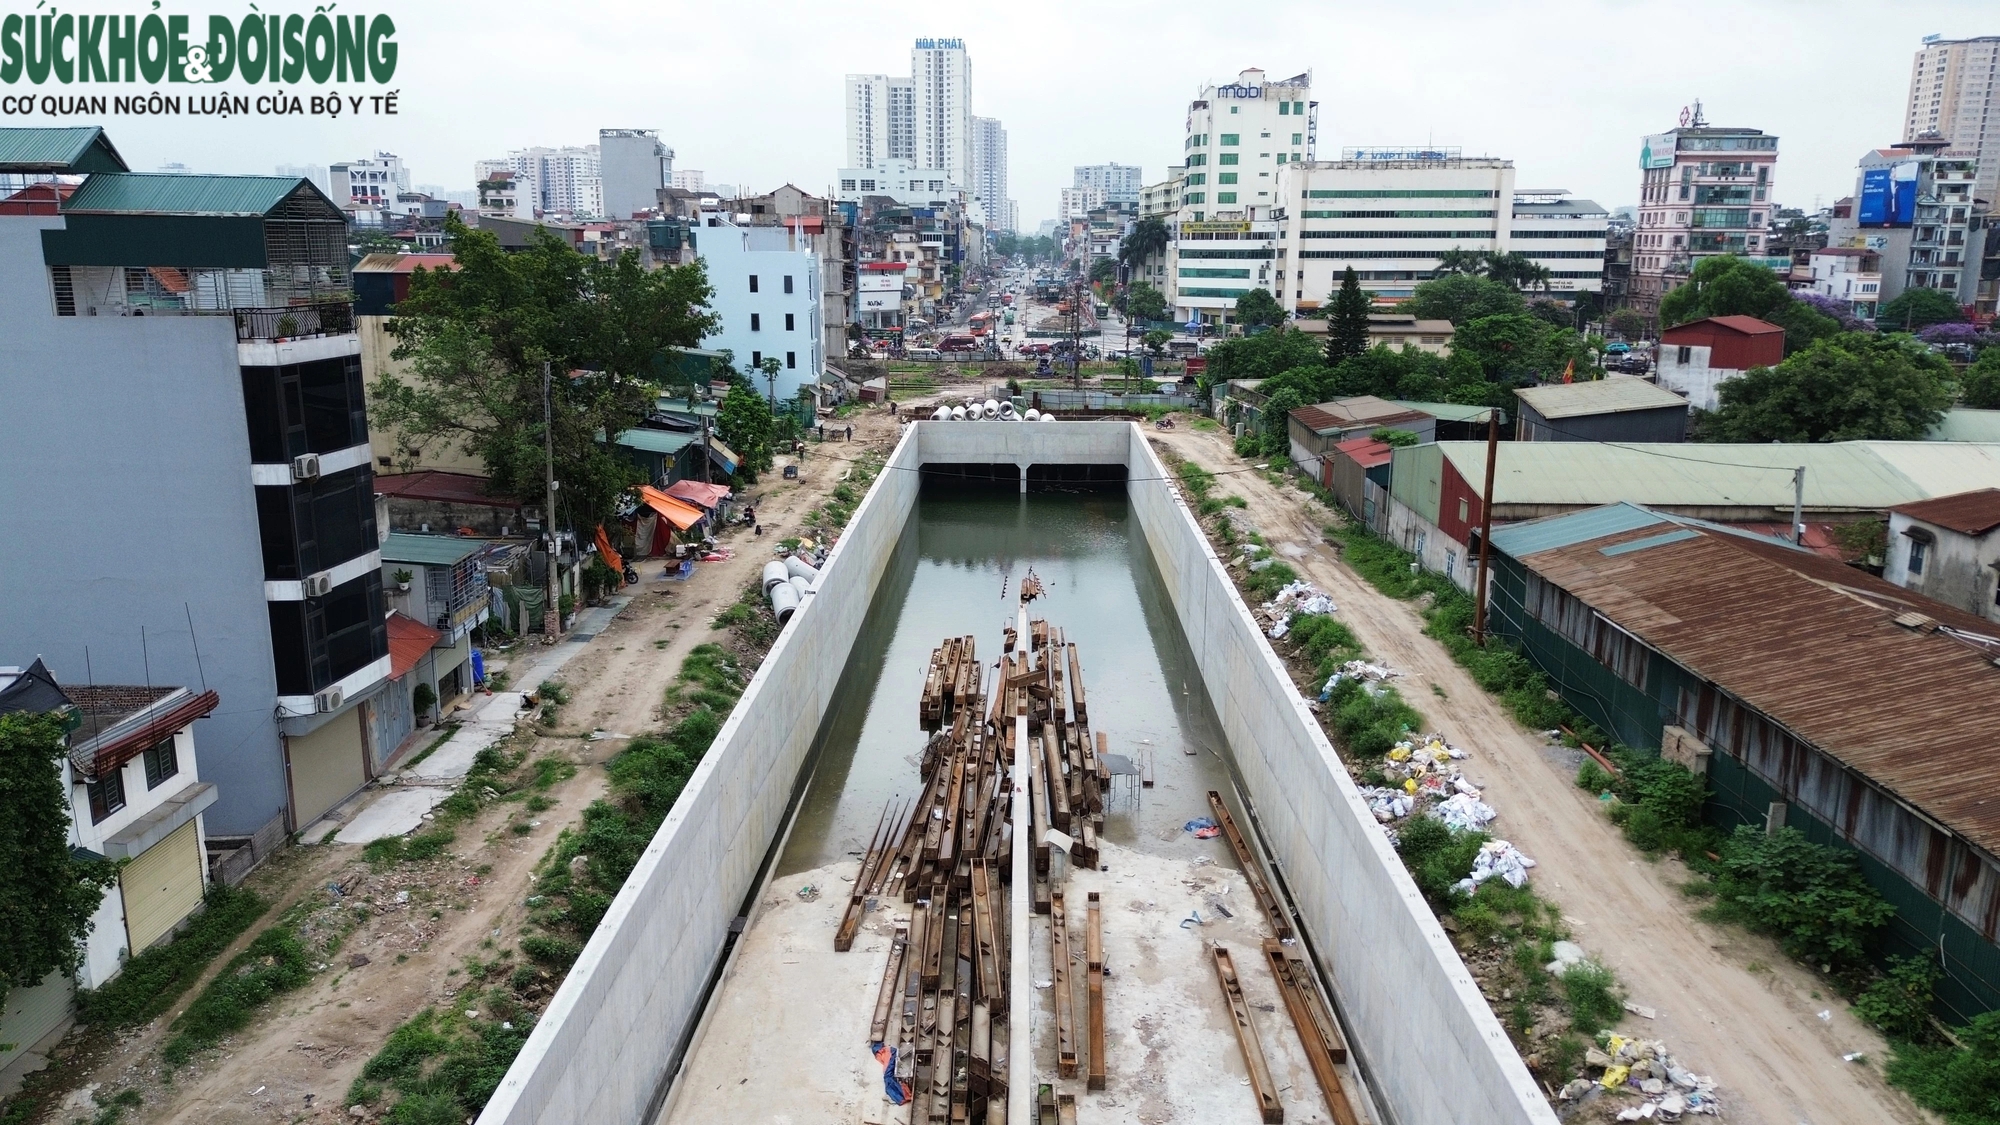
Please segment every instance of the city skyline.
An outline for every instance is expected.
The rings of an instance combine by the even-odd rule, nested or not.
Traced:
[[[1651,19],[1648,8],[1589,7],[1563,25],[1529,24],[1504,11],[1449,4],[1451,24],[1465,33],[1440,41],[1417,35],[1418,22],[1392,13],[1283,6],[1253,28],[1208,27],[1190,46],[1169,25],[1134,28],[1108,14],[1060,9],[1087,36],[1093,27],[1116,36],[1148,66],[1072,73],[1035,47],[1033,7],[1016,20],[969,12],[943,20],[912,4],[891,5],[863,26],[811,9],[749,36],[581,45],[600,22],[637,6],[604,4],[590,23],[548,28],[544,51],[537,70],[566,96],[513,102],[506,114],[466,113],[460,92],[518,45],[499,29],[464,28],[423,10],[400,23],[406,61],[399,117],[326,119],[107,118],[137,168],[176,160],[202,171],[268,174],[276,164],[326,164],[384,150],[404,156],[416,181],[468,189],[474,160],[518,148],[588,144],[606,124],[656,128],[684,162],[754,191],[788,183],[823,192],[844,158],[843,84],[846,74],[905,70],[913,37],[961,38],[981,62],[977,111],[1005,122],[1010,140],[1009,190],[1025,230],[1052,216],[1074,165],[1136,163],[1155,181],[1179,152],[1187,102],[1202,83],[1256,65],[1275,75],[1314,71],[1322,154],[1350,146],[1431,144],[1515,160],[1529,178],[1619,207],[1636,203],[1638,138],[1674,127],[1680,108],[1700,98],[1715,123],[1757,128],[1786,137],[1785,205],[1810,209],[1851,192],[1855,160],[1869,149],[1902,139],[1913,59],[1927,34],[1966,39],[1992,31],[1979,5],[1941,2],[1866,12],[1873,32],[1858,50],[1844,30],[1843,12],[1862,19],[1860,5],[1834,5],[1798,21],[1781,9],[1727,9],[1741,34],[1718,44],[1698,34],[1702,18]],[[1796,45],[1801,58],[1841,54],[1860,64],[1811,99],[1774,97],[1759,44],[1773,35]],[[1679,60],[1673,68],[1578,67],[1577,58],[1612,60],[1619,41],[1644,42],[1647,53]],[[760,80],[718,105],[713,90],[753,69]],[[1520,82],[1539,70],[1563,73],[1560,84]],[[1426,73],[1422,85],[1399,80],[1411,67]],[[1276,22],[1294,28],[1278,40],[1264,30]],[[14,124],[55,124],[39,113]]]

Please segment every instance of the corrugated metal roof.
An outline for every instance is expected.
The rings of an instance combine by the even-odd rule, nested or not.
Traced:
[[[98,126],[67,128],[0,128],[0,173],[78,173],[126,170],[125,163]]]
[[[378,494],[407,499],[497,507],[518,508],[524,506],[518,500],[491,494],[488,479],[476,475],[434,470],[426,470],[408,474],[379,474],[374,477],[374,489]]]
[[[483,540],[450,536],[403,533],[392,532],[382,546],[381,554],[385,563],[412,563],[420,565],[441,566],[452,565],[481,550],[487,545]]]
[[[387,619],[387,630],[389,650],[392,663],[390,679],[400,679],[413,668],[443,635],[440,631],[399,612],[392,612]]]
[[[673,455],[698,440],[699,435],[652,429],[632,429],[617,434],[616,444],[627,448],[660,455]]]
[[[1485,423],[1496,408],[1485,406],[1475,406],[1451,403],[1441,403],[1405,400],[1389,400],[1404,408],[1430,415],[1440,421]],[[1507,424],[1508,416],[1506,410],[1499,410],[1500,421],[1503,426]]]
[[[1621,501],[1670,508],[1765,508],[1789,510],[1793,502],[1792,470],[1805,466],[1805,508],[1832,511],[1885,510],[1896,505],[1981,487],[2000,487],[2000,444],[1931,442],[1853,442],[1814,444],[1731,444],[1536,442],[1502,442],[1495,477],[1495,506],[1589,507]],[[1484,481],[1485,442],[1437,442],[1438,449],[1465,481]]]
[[[420,267],[428,269],[455,269],[455,255],[448,253],[372,253],[363,257],[353,268],[352,273],[374,273],[407,274]]]
[[[1926,435],[1928,440],[1937,441],[2000,443],[2000,409],[1955,408],[1947,411],[1941,421]]]
[[[1992,710],[1977,701],[2000,698],[2000,668],[1992,663],[1993,652],[1951,634],[1952,629],[1990,637],[1992,624],[1812,553],[1703,529],[1688,539],[1608,557],[1599,538],[1527,555],[1523,563],[1663,654],[1991,854],[2000,854],[2000,805],[1979,773],[1978,754],[1993,743]],[[1916,630],[1895,623],[1913,609],[1944,628]],[[1642,538],[1642,530],[1610,538]]]
[[[1614,534],[1669,522],[1664,517],[1629,503],[1618,503],[1567,514],[1510,524],[1493,530],[1493,544],[1496,549],[1518,558]]]
[[[1366,425],[1384,426],[1401,421],[1415,420],[1426,416],[1420,411],[1413,411],[1398,404],[1375,396],[1356,396],[1328,402],[1306,406],[1293,410],[1290,414],[1306,425],[1316,434],[1322,435]]]
[[[1893,510],[1917,520],[1972,536],[1982,536],[2000,525],[2000,489],[1988,488],[1898,506]]]
[[[1551,419],[1673,407],[1687,408],[1687,400],[1648,381],[1630,376],[1612,375],[1600,380],[1517,389],[1516,395],[1543,417]]]
[[[63,214],[153,214],[261,217],[272,211],[306,180],[295,177],[191,175],[150,173],[103,173],[90,176],[62,207]]]

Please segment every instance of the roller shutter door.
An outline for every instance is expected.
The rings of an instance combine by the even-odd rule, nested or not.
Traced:
[[[125,866],[120,879],[124,901],[130,951],[135,954],[148,948],[196,909],[203,894],[202,859],[196,822],[191,820]]]
[[[72,981],[56,970],[33,987],[8,989],[0,1014],[0,1069],[10,1065],[41,1040],[62,1026],[69,1016],[74,989]]]
[[[366,783],[361,709],[357,706],[306,735],[287,737],[286,742],[291,778],[295,830],[302,830]]]

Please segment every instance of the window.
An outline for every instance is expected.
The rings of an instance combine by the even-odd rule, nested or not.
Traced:
[[[797,367],[796,358],[796,353],[789,350],[786,354],[786,367],[789,369],[794,369]]]
[[[1285,153],[1281,152],[1276,155],[1276,162],[1280,164],[1285,163],[1287,158]]]
[[[1221,192],[1217,193],[1217,204],[1233,204],[1237,202],[1237,193],[1233,192]]]
[[[750,331],[761,331],[761,315],[753,312],[750,316]]]
[[[785,316],[785,330],[789,332],[795,330],[795,314],[787,313]]]
[[[761,351],[754,351],[753,349],[751,362],[753,368],[760,366],[762,361],[762,356]]]
[[[1239,145],[1239,134],[1221,134],[1219,144],[1226,147],[1233,147]]]
[[[783,280],[783,292],[791,295],[794,291],[794,280],[793,275],[784,275]]]
[[[871,179],[861,179],[859,190],[866,191],[872,191],[876,190],[877,184],[875,180]]]
[[[1293,115],[1304,115],[1306,112],[1306,103],[1303,101],[1293,101]]]
[[[1290,115],[1290,103],[1282,100],[1279,104],[1279,111],[1281,115]]]
[[[1239,162],[1239,155],[1235,153],[1224,153],[1219,156],[1218,163],[1222,165],[1237,165]]]
[[[756,275],[749,275],[748,280],[748,284],[749,292],[754,293],[759,292],[759,277]]]
[[[1690,364],[1691,360],[1692,346],[1681,345],[1677,349],[1677,363],[1684,365]]]
[[[110,772],[97,782],[87,784],[87,794],[93,823],[100,823],[126,806],[127,802],[122,777],[122,768]]]
[[[1465,498],[1460,498],[1458,505],[1458,515],[1457,517],[1460,522],[1465,522],[1469,521],[1469,500]]]
[[[1229,172],[1227,173],[1218,173],[1217,180],[1217,184],[1236,184],[1238,181],[1238,173]]]
[[[844,191],[852,191],[856,190],[856,181],[853,179],[843,179],[841,182],[841,189]]]
[[[1240,107],[1236,105],[1230,105],[1230,114],[1236,114],[1240,112]]]
[[[157,745],[143,752],[144,768],[148,790],[153,789],[177,774],[178,769],[175,739],[171,735]]]
[[[1910,544],[1908,558],[1908,573],[1913,576],[1922,576],[1927,553],[1928,544],[1920,540],[1913,539]]]
[[[1206,173],[1192,173],[1185,176],[1185,186],[1200,186],[1206,183]]]

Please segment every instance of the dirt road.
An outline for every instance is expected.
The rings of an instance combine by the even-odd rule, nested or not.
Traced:
[[[1675,861],[1650,862],[1623,839],[1590,795],[1574,787],[1572,771],[1538,733],[1525,731],[1430,638],[1413,606],[1381,594],[1336,558],[1322,539],[1328,511],[1300,489],[1273,486],[1263,473],[1246,472],[1223,433],[1182,428],[1160,435],[1170,449],[1216,474],[1219,493],[1239,495],[1271,547],[1333,598],[1343,619],[1373,656],[1403,671],[1402,692],[1430,723],[1473,753],[1467,773],[1501,815],[1492,828],[1538,861],[1536,889],[1561,907],[1579,943],[1618,974],[1633,1002],[1659,1010],[1654,1021],[1628,1015],[1622,1031],[1665,1041],[1676,1055],[1720,1082],[1726,1120],[1755,1125],[1917,1124],[1928,1119],[1882,1080],[1879,1067],[1888,1058],[1884,1040],[1851,1016],[1839,998],[1766,939],[1701,922],[1678,888],[1690,875]],[[1864,1063],[1846,1063],[1841,1055],[1866,1051]]]
[[[530,813],[521,803],[496,803],[459,826],[449,857],[371,871],[357,847],[334,845],[291,848],[253,876],[250,884],[278,905],[210,967],[222,965],[287,907],[298,901],[328,897],[328,883],[342,884],[345,900],[385,906],[345,938],[334,961],[306,986],[267,1005],[247,1029],[168,1076],[156,1053],[168,1023],[200,990],[197,984],[164,1017],[117,1040],[89,1066],[61,1076],[71,1089],[95,1082],[106,1093],[133,1087],[145,1098],[130,1119],[202,1125],[351,1120],[343,1101],[350,1085],[394,1028],[424,1008],[481,987],[462,971],[470,958],[489,960],[518,943],[534,868],[562,830],[607,789],[603,766],[632,736],[658,730],[663,693],[692,647],[724,637],[709,627],[714,615],[734,602],[772,556],[770,550],[833,490],[852,458],[867,450],[886,451],[898,433],[886,412],[866,409],[840,424],[856,426],[853,443],[810,444],[798,480],[787,480],[775,469],[751,489],[765,533],[733,529],[722,538],[737,554],[727,561],[701,564],[687,583],[660,581],[660,562],[641,560],[632,602],[556,675],[571,691],[557,733],[535,739],[528,756],[558,755],[577,764],[577,773],[546,791],[550,806]],[[68,1121],[78,1113],[56,1111],[60,1096],[47,1100],[41,1122]]]

